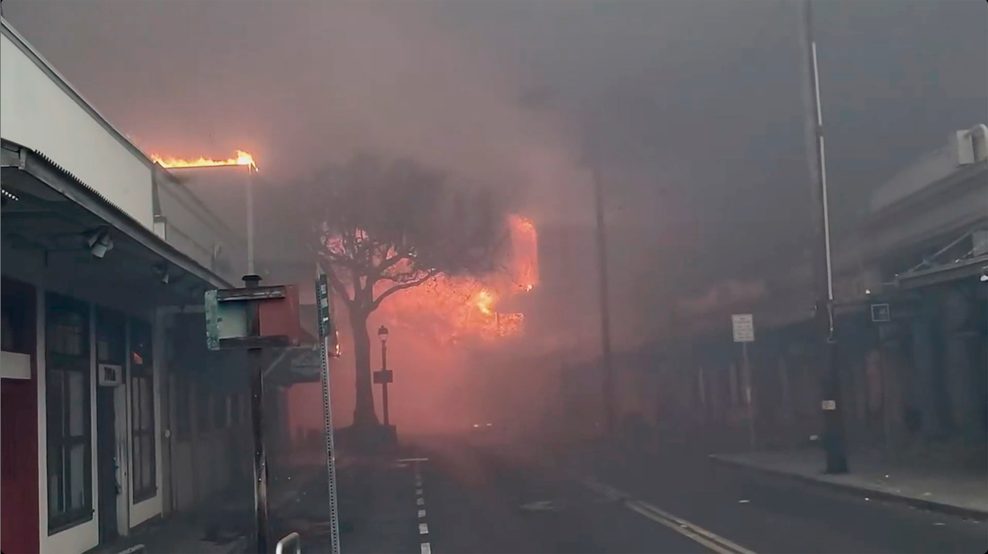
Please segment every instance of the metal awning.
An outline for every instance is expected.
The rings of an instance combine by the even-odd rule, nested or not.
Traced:
[[[934,285],[955,280],[980,278],[980,276],[988,274],[988,254],[980,255],[923,269],[915,269],[899,274],[896,278],[896,282],[901,289],[911,289]]]
[[[165,295],[177,303],[208,288],[226,288],[231,286],[222,277],[199,264],[144,226],[75,177],[44,156],[31,149],[3,140],[0,161],[3,193],[3,232],[6,246],[16,251],[40,250],[70,259],[66,264],[78,280],[112,274],[114,282],[105,284],[108,289],[142,285],[157,279],[175,284]],[[90,255],[85,236],[102,227],[112,232],[113,250],[103,259],[97,259]]]

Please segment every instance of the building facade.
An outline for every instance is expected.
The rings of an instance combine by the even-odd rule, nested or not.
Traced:
[[[173,512],[193,510],[234,489],[250,488],[248,429],[246,381],[236,356],[206,352],[204,336],[203,294],[206,289],[235,286],[243,269],[243,236],[230,230],[201,200],[170,173],[151,161],[92,107],[4,20],[2,26],[0,104],[2,211],[2,359],[0,363],[0,548],[6,554],[36,552],[79,553],[107,544]]]

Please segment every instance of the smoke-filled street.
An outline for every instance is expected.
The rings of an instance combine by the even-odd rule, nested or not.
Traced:
[[[866,496],[751,475],[737,469],[710,462],[703,453],[683,443],[656,455],[626,458],[588,448],[566,454],[534,444],[514,444],[492,436],[465,435],[418,439],[407,449],[407,461],[377,468],[366,475],[378,484],[363,491],[362,515],[343,536],[346,549],[355,552],[405,551],[474,553],[531,552],[706,552],[729,553],[772,552],[975,552],[985,543],[986,523],[961,516],[935,513]]]
[[[0,0],[0,554],[594,553],[985,552],[988,542],[988,17],[978,0],[140,0]]]

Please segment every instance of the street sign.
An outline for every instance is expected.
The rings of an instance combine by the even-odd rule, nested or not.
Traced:
[[[755,337],[752,314],[732,314],[732,322],[733,338],[734,342],[755,342]]]
[[[384,369],[373,372],[373,380],[374,384],[378,384],[393,383],[393,371],[391,370]]]
[[[889,322],[891,321],[891,316],[890,305],[887,303],[878,303],[874,304],[871,304],[870,309],[872,322],[876,323]]]

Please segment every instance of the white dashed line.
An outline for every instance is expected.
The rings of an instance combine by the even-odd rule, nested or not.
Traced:
[[[418,528],[419,526],[419,534],[421,535],[425,535],[429,533],[428,527],[427,523],[419,523]]]
[[[425,518],[426,516],[426,510],[424,509],[419,509],[418,512],[418,518]]]
[[[421,553],[419,554],[431,554],[431,547],[430,543],[426,542],[422,542],[424,543],[421,543]]]
[[[420,496],[423,495],[423,490],[421,487],[416,489],[416,495]]]
[[[424,506],[425,504],[424,498],[420,497],[418,499],[417,497],[416,504],[419,506]]]

